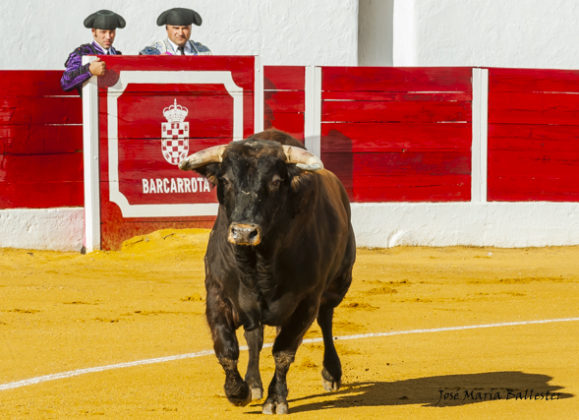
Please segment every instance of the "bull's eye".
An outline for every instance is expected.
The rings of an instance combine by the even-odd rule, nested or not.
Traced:
[[[228,178],[224,177],[221,177],[220,180],[222,185],[227,188],[230,187],[231,183],[231,182]]]
[[[280,177],[276,175],[276,177],[275,175],[270,183],[271,188],[274,189],[278,189],[281,185],[282,181],[281,177]]]

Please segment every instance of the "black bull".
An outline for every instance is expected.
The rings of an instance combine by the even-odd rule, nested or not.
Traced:
[[[322,330],[325,349],[322,376],[325,390],[338,390],[341,383],[341,364],[333,342],[332,324],[334,308],[341,302],[350,285],[356,249],[354,235],[350,221],[350,207],[346,192],[336,176],[323,168],[321,161],[306,151],[297,140],[281,131],[268,130],[242,141],[206,149],[190,156],[180,164],[181,169],[197,171],[217,186],[219,210],[209,241],[205,258],[206,276],[206,315],[211,331],[216,355],[225,372],[225,393],[232,404],[241,405],[262,397],[263,390],[259,369],[259,354],[262,348],[264,325],[277,326],[277,334],[273,347],[275,373],[270,383],[263,413],[285,414],[288,409],[286,375],[305,333],[316,318]],[[234,332],[243,324],[249,351],[249,361],[244,381],[238,370],[239,346]]]

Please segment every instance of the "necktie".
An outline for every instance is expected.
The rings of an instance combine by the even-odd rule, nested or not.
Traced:
[[[186,47],[182,46],[179,46],[178,49],[180,53],[180,55],[185,55],[184,48]]]

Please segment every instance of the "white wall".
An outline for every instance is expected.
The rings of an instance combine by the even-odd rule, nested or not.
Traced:
[[[392,50],[393,44],[393,12],[395,0],[359,0],[358,46],[358,64],[362,66],[393,66]]]
[[[576,44],[579,39],[579,1],[574,0],[395,0],[393,38],[393,65],[398,66],[468,66],[579,69],[579,49]]]
[[[579,69],[579,48],[575,48],[579,35],[579,0],[340,0],[206,0],[163,2],[156,0],[53,0],[0,0],[1,17],[0,36],[6,51],[0,57],[0,69],[62,69],[68,53],[80,44],[91,40],[90,33],[81,23],[87,15],[103,7],[115,10],[127,19],[127,28],[118,31],[116,45],[126,54],[135,54],[146,44],[165,35],[164,28],[156,26],[155,21],[159,13],[169,7],[192,7],[202,15],[205,24],[193,28],[193,38],[207,45],[217,54],[260,55],[265,65],[325,65],[468,66],[552,68]]]
[[[202,42],[218,55],[261,55],[263,65],[357,65],[358,0],[202,0],[188,1],[178,0],[171,2],[155,0],[50,0],[0,0],[0,15],[2,19],[0,34],[5,51],[0,56],[0,69],[62,69],[69,53],[80,44],[91,41],[90,30],[84,28],[82,22],[89,14],[100,9],[110,9],[122,15],[127,20],[127,27],[118,30],[115,45],[125,54],[137,54],[139,50],[152,41],[166,36],[165,28],[156,26],[156,18],[162,11],[172,7],[185,7],[192,8],[200,13],[203,19],[202,27],[193,26],[192,39]]]

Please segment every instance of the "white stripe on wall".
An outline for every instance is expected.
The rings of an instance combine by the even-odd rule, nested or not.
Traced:
[[[84,189],[85,219],[86,220],[84,245],[87,252],[91,252],[100,249],[100,194],[99,171],[99,134],[98,95],[97,78],[93,75],[84,85],[82,89],[83,125],[83,143]],[[93,56],[84,56],[82,62],[85,64],[97,58]]]
[[[321,67],[309,66],[305,68],[305,108],[304,125],[305,145],[308,150],[317,156],[321,158],[321,114],[322,80],[322,71]]]
[[[477,203],[483,203],[487,201],[487,183],[488,165],[487,161],[488,133],[488,69],[472,68],[472,138],[471,161],[471,201]]]

